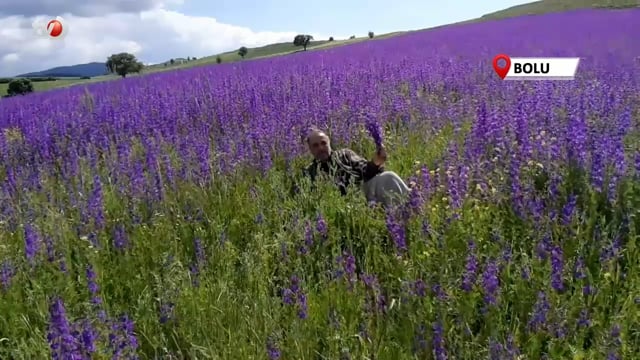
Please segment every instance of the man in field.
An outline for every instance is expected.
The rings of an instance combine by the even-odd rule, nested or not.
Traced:
[[[360,185],[368,201],[379,203],[387,207],[396,200],[406,195],[409,191],[408,187],[402,179],[394,172],[384,170],[384,166],[387,156],[384,146],[378,149],[373,159],[368,161],[349,149],[332,150],[329,137],[324,132],[314,128],[306,138],[309,149],[314,158],[313,162],[305,171],[305,175],[310,177],[313,183],[321,172],[333,179],[342,194],[346,195],[347,187],[352,184]]]

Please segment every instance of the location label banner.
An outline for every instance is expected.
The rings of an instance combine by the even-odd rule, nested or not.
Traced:
[[[499,54],[493,60],[493,66],[495,71],[501,79],[506,80],[574,80],[580,60],[580,58],[561,58],[557,57],[551,58],[512,58],[507,55]]]

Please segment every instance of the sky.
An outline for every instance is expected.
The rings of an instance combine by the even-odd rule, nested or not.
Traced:
[[[95,61],[104,62],[109,55],[122,52],[134,53],[144,64],[162,63],[172,58],[201,57],[237,49],[242,46],[253,47],[279,42],[292,42],[295,35],[301,33],[313,35],[316,40],[327,39],[332,36],[336,39],[345,39],[352,35],[366,36],[369,31],[379,34],[397,31],[422,29],[476,18],[484,14],[531,1],[503,0],[480,1],[476,0],[447,0],[439,2],[420,0],[332,0],[301,2],[278,0],[39,0],[0,0],[0,77],[9,77],[28,72],[45,70],[53,67],[86,63]],[[42,21],[61,16],[68,31],[63,40],[52,40],[35,32],[33,22]]]

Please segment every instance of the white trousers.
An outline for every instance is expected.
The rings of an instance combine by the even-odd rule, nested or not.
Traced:
[[[384,171],[368,181],[362,184],[363,191],[368,202],[382,203],[386,207],[403,198],[409,193],[409,188],[401,178],[394,171]]]

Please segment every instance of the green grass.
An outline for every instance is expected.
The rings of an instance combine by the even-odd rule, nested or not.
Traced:
[[[587,8],[609,8],[613,9],[620,8],[638,7],[640,4],[639,0],[542,0],[534,2],[515,6],[502,10],[488,14],[483,15],[479,20],[488,20],[501,19],[529,15],[535,15]]]
[[[101,82],[109,80],[118,79],[119,77],[111,75],[104,76],[94,77],[90,79],[72,78],[59,78],[54,81],[42,81],[32,82],[34,87],[34,91],[44,91],[58,88],[62,88],[76,85],[81,84],[87,84],[97,82]],[[7,95],[8,83],[0,83],[0,96]]]

